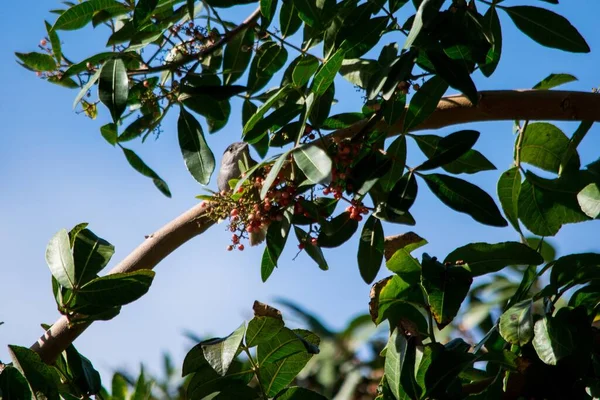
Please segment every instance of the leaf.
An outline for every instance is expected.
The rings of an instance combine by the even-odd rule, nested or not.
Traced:
[[[248,327],[246,331],[246,346],[250,348],[260,344],[271,340],[283,327],[284,323],[282,319],[263,316],[256,316],[248,323]]]
[[[118,137],[117,128],[116,124],[112,123],[110,123],[103,125],[100,129],[100,131],[104,139],[110,144],[114,146],[118,141]]]
[[[312,144],[307,146],[303,146],[292,152],[296,164],[302,171],[310,182],[317,184],[324,184],[330,182],[331,180],[332,161],[328,154],[316,145]]]
[[[246,331],[245,323],[243,323],[231,334],[224,338],[220,338],[212,339],[202,342],[202,348],[205,358],[210,366],[221,376],[225,376],[237,353]]]
[[[556,74],[553,73],[549,75],[544,79],[536,84],[532,89],[543,90],[547,90],[570,82],[577,81],[577,79],[574,75],[564,73]]]
[[[23,62],[25,66],[35,71],[53,71],[57,69],[57,64],[54,58],[47,54],[39,53],[35,52],[25,53],[20,53],[16,52],[15,55]]]
[[[261,277],[264,283],[271,274],[276,266],[279,258],[285,246],[291,225],[292,215],[291,211],[289,209],[284,211],[282,221],[273,221],[269,226],[266,236],[266,245],[261,264]]]
[[[295,66],[292,73],[292,79],[294,86],[299,88],[303,86],[307,83],[317,70],[319,66],[319,62],[317,58],[313,56],[300,56],[299,60]]]
[[[479,137],[479,132],[471,130],[462,130],[464,131],[459,131],[442,138],[437,142],[434,154],[425,162],[415,168],[419,170],[430,170],[454,161],[465,154],[476,142]]]
[[[473,105],[477,105],[479,100],[479,95],[472,79],[470,75],[470,71],[463,62],[450,59],[446,54],[441,51],[428,51],[427,56],[434,67],[437,74],[452,87],[460,91],[467,96]]]
[[[254,42],[254,30],[247,28],[233,37],[229,43],[225,47],[223,59],[223,68],[224,76],[223,81],[225,85],[229,85],[233,83],[243,75],[249,64],[251,59]]]
[[[364,157],[352,167],[351,179],[347,179],[347,183],[352,184],[355,189],[355,197],[358,198],[365,196],[370,191],[380,178],[384,176],[389,170],[392,163],[389,158],[377,152],[372,152]]]
[[[78,287],[97,277],[98,272],[104,269],[114,254],[114,246],[105,240],[96,236],[90,229],[83,229],[77,232],[73,240],[73,257],[75,265],[75,273],[74,273],[76,285]]]
[[[576,149],[592,127],[593,123],[592,121],[582,121],[570,139],[566,150],[563,154],[559,168],[559,175],[561,175],[574,163],[570,162],[573,155],[578,156]]]
[[[584,39],[573,25],[565,18],[551,11],[542,8],[530,6],[515,6],[509,7],[497,6],[506,11],[519,30],[520,30],[532,39],[543,46],[560,49],[565,51],[579,53],[586,53],[590,52],[590,48]]]
[[[364,115],[361,113],[341,113],[329,117],[322,123],[321,129],[331,130],[335,130],[348,127],[364,119]]]
[[[358,262],[360,274],[364,281],[368,284],[372,283],[380,269],[383,258],[384,246],[384,234],[381,222],[380,220],[371,215],[367,220],[363,228],[360,238],[358,252]]]
[[[90,0],[74,5],[60,15],[51,30],[76,30],[81,28],[88,24],[91,21],[94,14],[100,11],[104,11],[109,13],[114,16],[125,13],[129,10],[122,4],[113,0]]]
[[[508,342],[512,344],[517,344],[522,346],[528,343],[533,337],[533,319],[532,312],[533,302],[531,299],[527,299],[518,303],[511,307],[500,316],[499,329],[500,335]]]
[[[462,173],[473,174],[481,171],[494,170],[497,168],[482,154],[473,149],[469,149],[455,160],[440,166],[449,173],[458,174]],[[448,142],[442,140],[445,138],[435,135],[410,135],[416,142],[420,149],[429,159],[441,153],[447,151],[446,147]],[[445,137],[448,138],[454,134]]]
[[[572,254],[561,257],[553,263],[550,278],[550,284],[557,289],[564,286],[572,286],[580,284],[584,284],[597,278],[597,274],[600,269],[600,254],[592,253],[583,253],[579,254]]]
[[[404,44],[403,49],[408,49],[411,47],[421,31],[425,23],[429,22],[429,19],[436,15],[442,5],[443,1],[435,0],[424,0],[419,3],[415,17],[411,28]]]
[[[431,191],[445,204],[456,211],[468,214],[474,219],[479,222],[488,225],[502,227],[509,225],[501,214],[493,200],[488,194],[478,187],[468,182],[461,179],[441,174],[429,174],[427,175],[421,175],[424,179]]]
[[[521,188],[521,175],[518,167],[512,167],[512,168],[504,172],[500,177],[498,181],[497,188],[498,196],[505,215],[508,220],[517,232],[521,232],[520,226],[518,220],[518,200]]]
[[[423,253],[422,264],[422,284],[426,292],[431,311],[439,330],[441,330],[453,320],[467,295],[473,279],[468,269],[463,266],[455,265],[446,266],[434,259]]]
[[[390,170],[378,180],[385,192],[389,192],[395,185],[402,176],[405,168],[407,150],[406,145],[406,137],[403,135],[399,135],[390,145],[386,151],[387,157],[391,159],[391,163]]]
[[[266,30],[267,25],[271,22],[277,6],[277,0],[260,0],[260,10],[264,20],[261,27]]]
[[[547,171],[558,173],[561,162],[565,154],[568,150],[569,140],[565,134],[557,127],[553,124],[541,122],[528,124],[524,134],[524,138],[521,146],[520,157],[521,161],[525,162]],[[571,155],[567,168],[573,170],[578,170],[580,166],[579,156],[576,151]]]
[[[265,198],[267,193],[270,189],[273,183],[277,177],[283,165],[287,161],[290,151],[288,151],[281,155],[280,155],[272,166],[270,171],[263,183],[263,186],[261,190],[260,195],[261,201]]]
[[[110,111],[114,123],[118,122],[127,105],[128,93],[129,92],[127,71],[124,62],[120,59],[113,59],[106,62],[101,68],[98,83],[99,99]]]
[[[384,368],[385,378],[392,392],[397,399],[404,399],[419,398],[420,391],[417,386],[414,378],[415,374],[414,370],[415,366],[415,346],[405,337],[403,332],[399,332],[399,329],[394,329],[387,342]]]
[[[54,278],[60,283],[60,285],[68,289],[72,289],[76,286],[75,269],[75,264],[71,250],[69,238],[67,231],[64,229],[60,229],[50,240],[46,249],[46,261]]]
[[[154,277],[155,273],[149,270],[139,270],[128,273],[115,273],[94,279],[83,285],[77,294],[76,298],[88,304],[105,308],[120,306],[130,303],[138,299],[148,291]]]
[[[311,87],[311,91],[317,96],[322,95],[333,82],[336,75],[339,71],[342,65],[342,61],[344,60],[345,54],[343,49],[338,49],[321,67],[314,77]]]
[[[591,183],[582,189],[577,195],[577,199],[580,206],[583,212],[589,217],[594,219],[600,217],[600,189],[597,183]]]
[[[534,326],[534,335],[532,343],[535,350],[540,359],[545,363],[549,365],[556,365],[559,360],[571,354],[571,349],[573,346],[573,340],[568,329],[560,323],[557,319],[550,316],[545,316],[544,318],[537,321]]]
[[[134,26],[138,28],[142,28],[144,23],[148,20],[156,8],[158,4],[159,0],[138,0],[138,1],[134,9],[133,18],[133,22]]]
[[[329,269],[328,265],[323,255],[321,248],[317,245],[312,244],[309,235],[304,230],[297,226],[294,226],[295,233],[297,238],[299,242],[304,244],[304,249],[309,256],[316,262],[320,269],[325,270]]]
[[[165,181],[160,178],[153,170],[148,167],[136,153],[129,149],[122,148],[124,154],[127,160],[132,167],[138,172],[143,175],[152,179],[156,187],[166,196],[170,198],[171,194],[168,186]]]
[[[248,121],[244,126],[243,131],[244,135],[251,131],[254,127],[263,117],[268,110],[283,96],[288,93],[289,88],[286,85],[278,90],[266,100],[264,104],[258,108],[258,109],[254,114]]]
[[[381,17],[376,17],[365,21],[360,24],[360,29],[355,29],[344,39],[339,48],[345,52],[344,58],[349,58],[349,59],[361,57],[375,46],[379,42],[380,38],[385,31],[388,20],[388,16],[383,16]]]
[[[387,260],[386,265],[388,269],[398,275],[406,282],[410,284],[416,284],[420,282],[421,276],[421,265],[418,260],[411,255],[411,252],[427,244],[429,242],[412,232],[408,232],[398,237],[395,237],[392,243],[394,252],[391,256],[386,255]]]
[[[10,399],[32,399],[32,394],[29,385],[27,381],[17,368],[9,365],[6,365],[0,375],[0,390],[3,394],[3,398]]]
[[[321,231],[318,237],[318,243],[321,248],[330,248],[337,247],[349,240],[354,234],[358,228],[358,221],[350,218],[350,212],[344,212],[334,218],[330,221],[325,222],[321,222]]]
[[[286,1],[281,3],[282,4],[279,16],[279,21],[280,25],[281,35],[284,38],[292,35],[297,32],[302,24],[302,19],[298,15],[298,13],[294,6],[293,1]]]
[[[349,82],[363,89],[367,89],[369,82],[374,75],[379,72],[381,67],[377,61],[365,59],[344,59],[340,68],[339,73]]]
[[[201,125],[194,117],[181,106],[178,122],[178,135],[179,143],[187,169],[198,182],[205,185],[210,182],[210,178],[215,168],[215,157],[205,140]]]
[[[467,264],[473,276],[479,276],[499,271],[505,267],[511,265],[541,265],[544,261],[543,257],[533,249],[526,245],[518,242],[505,242],[496,244],[480,243],[472,243],[454,250],[445,258],[444,263],[454,263],[459,262]]]
[[[286,48],[274,42],[265,42],[259,49],[257,53],[258,57],[257,69],[256,73],[260,76],[271,78],[271,76],[280,70],[284,66],[287,61],[288,55]]]
[[[77,383],[78,389],[85,393],[94,394],[98,394],[101,389],[101,382],[100,375],[88,359],[80,354],[73,345],[69,345],[63,354],[66,356],[66,361],[68,369],[72,376],[72,380]]]
[[[36,399],[59,400],[60,399],[57,385],[60,381],[58,371],[52,367],[45,364],[37,353],[27,348],[13,345],[8,345],[8,350],[13,362],[14,367],[24,376],[33,392]],[[5,397],[6,395],[3,391]]]
[[[318,393],[308,389],[301,387],[296,386],[292,386],[285,389],[278,393],[275,400],[327,400],[327,398]]]
[[[326,120],[330,113],[332,105],[335,101],[335,84],[332,83],[323,95],[314,98],[309,116],[309,120],[312,125],[312,129],[320,129],[322,124]],[[310,140],[310,134],[309,137]]]
[[[416,127],[428,118],[436,109],[441,98],[448,88],[448,84],[440,77],[434,76],[424,83],[423,85],[413,96],[408,107],[404,123],[403,132],[409,132],[411,129]]]
[[[493,6],[490,6],[484,15],[482,24],[485,29],[492,34],[493,40],[492,46],[488,51],[486,58],[486,63],[479,66],[484,76],[488,77],[492,75],[498,66],[501,57],[502,47],[502,33],[500,21],[498,15],[497,8]]]
[[[322,11],[319,7],[316,0],[294,0],[290,3],[292,3],[296,9],[299,17],[310,27],[318,28],[322,27],[323,22],[322,19]]]

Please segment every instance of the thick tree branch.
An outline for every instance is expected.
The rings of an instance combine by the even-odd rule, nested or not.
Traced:
[[[462,95],[450,96],[442,99],[434,113],[424,122],[412,130],[436,129],[452,125],[470,122],[509,120],[519,119],[524,120],[600,121],[600,95],[591,93],[558,91],[490,91],[480,92],[480,103],[475,107]],[[207,205],[201,203],[167,224],[149,237],[120,263],[108,273],[129,272],[141,269],[152,269],[167,256],[184,243],[208,229],[214,222],[206,217]],[[65,317],[61,317],[31,348],[38,353],[45,362],[51,363],[87,328],[88,324],[69,327]],[[345,129],[339,130],[326,137],[350,137],[360,131],[365,122],[361,122]],[[390,128],[382,122],[375,127],[388,131],[390,136],[396,135],[402,132],[403,121]],[[397,241],[390,237],[386,249],[386,257],[392,254]]]

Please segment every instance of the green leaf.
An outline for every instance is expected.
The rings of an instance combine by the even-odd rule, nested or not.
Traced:
[[[254,114],[248,121],[244,126],[243,131],[244,135],[251,131],[255,126],[263,117],[270,108],[275,105],[278,100],[282,97],[288,93],[289,89],[286,85],[278,90],[266,100],[264,104],[258,108],[258,109]]]
[[[132,167],[138,172],[143,175],[152,179],[156,187],[167,197],[171,197],[170,191],[166,182],[159,177],[153,170],[148,167],[136,153],[129,149],[122,148],[124,154],[127,160]]]
[[[471,130],[462,130],[464,131],[459,131],[442,138],[437,142],[435,151],[429,159],[414,169],[420,170],[430,170],[454,161],[465,154],[476,142],[479,137],[479,132]]]
[[[441,174],[430,174],[428,175],[421,175],[432,192],[445,204],[456,211],[468,214],[474,219],[479,222],[488,225],[502,227],[509,225],[501,214],[493,200],[488,194],[478,187],[468,182],[461,179]]]
[[[344,49],[338,49],[321,67],[314,77],[311,87],[311,91],[317,96],[322,95],[333,82],[336,75],[339,71],[345,56]]]
[[[380,178],[388,172],[392,164],[391,160],[382,154],[375,152],[371,152],[361,159],[352,167],[351,178],[347,179],[347,183],[353,184],[356,198],[360,198],[366,195],[370,191]]]
[[[319,62],[317,58],[313,56],[300,56],[299,60],[295,66],[292,73],[292,79],[294,86],[299,88],[303,86],[307,83],[317,70],[319,66]]]
[[[508,342],[512,344],[517,344],[522,346],[528,343],[533,337],[533,319],[532,312],[533,302],[531,299],[527,299],[518,303],[511,307],[500,316],[499,329],[500,335]]]
[[[294,0],[290,3],[292,3],[296,9],[299,17],[310,27],[318,28],[322,27],[323,22],[322,17],[323,13],[316,0]]]
[[[327,398],[318,393],[308,389],[301,387],[295,386],[291,386],[278,393],[275,400],[327,400]]]
[[[317,245],[313,245],[307,232],[306,232],[298,226],[294,226],[295,233],[297,238],[299,242],[304,244],[304,249],[309,256],[316,262],[320,269],[325,270],[329,269],[328,265],[323,255],[321,248]]]
[[[59,392],[57,386],[60,380],[57,370],[52,367],[45,364],[37,353],[27,348],[13,345],[8,345],[8,350],[10,355],[17,370],[24,376],[33,392],[36,399],[59,400]],[[3,391],[3,396],[7,395]],[[23,398],[28,400],[31,398]]]
[[[403,135],[399,135],[390,145],[386,151],[387,157],[391,159],[391,163],[390,170],[378,180],[385,192],[389,192],[395,185],[402,176],[405,168],[407,151],[406,146],[406,137]]]
[[[417,8],[417,12],[414,19],[413,23],[405,42],[403,49],[409,49],[417,38],[423,28],[424,24],[428,23],[430,19],[436,16],[443,2],[439,0],[424,0],[419,3]]]
[[[45,20],[45,25],[48,36],[51,46],[53,55],[58,64],[60,65],[62,58],[62,51],[61,44],[60,40],[56,31],[52,30],[52,26]]]
[[[287,160],[290,153],[290,151],[288,151],[281,155],[280,155],[272,166],[270,171],[263,183],[263,186],[261,190],[260,195],[261,200],[265,198],[267,193],[270,189],[273,183],[277,177],[280,171],[284,164]]]
[[[369,82],[374,75],[380,71],[381,67],[377,61],[365,59],[344,59],[340,68],[339,73],[349,82],[363,89],[367,89]]]
[[[558,173],[561,162],[566,152],[568,151],[569,141],[568,137],[557,127],[553,124],[541,122],[528,124],[525,131],[520,153],[521,161],[525,162],[547,171]],[[567,168],[573,170],[578,170],[580,166],[579,157],[576,150],[571,154]]]
[[[348,127],[364,119],[364,115],[361,113],[341,113],[329,117],[322,123],[321,129],[331,130],[335,130]]]
[[[185,356],[182,368],[182,377],[184,377],[199,370],[201,367],[209,365],[204,355],[202,348],[202,341],[193,347]]]
[[[563,286],[573,286],[579,284],[583,284],[597,278],[597,274],[600,267],[600,254],[592,253],[582,253],[580,254],[572,254],[561,257],[557,260],[553,264],[550,276],[550,284],[557,289]]]
[[[570,139],[568,144],[567,149],[563,154],[560,165],[559,170],[559,175],[562,175],[573,163],[570,162],[573,155],[578,156],[576,149],[592,127],[593,123],[592,121],[582,121]]]
[[[460,91],[467,96],[473,105],[477,105],[479,100],[479,95],[470,74],[470,70],[465,66],[464,62],[450,59],[446,54],[440,51],[430,51],[426,53],[437,74],[452,87]]]
[[[359,29],[355,29],[344,39],[339,48],[345,52],[344,58],[349,58],[349,59],[361,57],[375,46],[379,41],[382,34],[383,33],[388,22],[388,16],[383,16],[381,17],[376,17],[362,22]]]
[[[115,146],[118,141],[118,138],[117,125],[113,123],[109,123],[104,125],[100,128],[100,131],[105,140],[110,144],[114,146]]]
[[[505,11],[520,30],[532,39],[543,46],[560,49],[565,51],[579,53],[586,53],[590,52],[590,48],[584,39],[573,25],[565,18],[551,11],[542,8],[530,6],[515,6],[509,7],[497,6]]]
[[[309,120],[313,128],[318,130],[329,115],[331,110],[332,105],[335,100],[335,84],[332,83],[323,95],[317,96],[312,103],[312,107],[309,116]]]
[[[440,77],[434,76],[424,83],[423,85],[413,96],[408,107],[404,123],[403,132],[409,132],[411,129],[416,127],[429,117],[437,107],[440,100],[448,88],[448,84]]]
[[[221,376],[225,376],[237,353],[246,331],[245,323],[243,323],[231,334],[224,338],[220,338],[212,339],[202,342],[202,348],[205,358],[210,366]]]
[[[399,329],[394,329],[387,342],[384,368],[385,378],[392,392],[397,399],[410,399],[419,397],[420,391],[416,384],[414,371],[415,365],[415,347]]]
[[[452,321],[458,312],[460,306],[466,297],[473,279],[468,269],[463,266],[455,265],[446,266],[434,259],[423,253],[422,264],[422,284],[426,292],[431,311],[438,327],[441,330]]]
[[[558,319],[550,316],[545,316],[544,318],[537,321],[534,326],[534,335],[532,343],[535,350],[539,358],[545,363],[549,365],[556,365],[559,360],[571,354],[571,350],[574,344],[570,333],[567,327],[562,325]]]
[[[367,220],[363,228],[360,238],[358,252],[358,262],[360,274],[364,281],[368,284],[372,283],[380,269],[383,258],[384,246],[384,234],[381,222],[380,220],[371,215]]]
[[[462,173],[473,174],[482,171],[497,169],[486,157],[476,150],[469,149],[455,160],[440,166],[449,173],[458,174]],[[410,135],[416,142],[422,152],[430,159],[447,151],[448,139],[435,135]],[[446,136],[450,138],[453,134]],[[467,131],[458,131],[461,132],[469,132]]]
[[[57,69],[57,64],[54,58],[48,54],[38,53],[37,52],[23,53],[16,52],[15,54],[23,63],[27,67],[35,71],[53,71]]]
[[[423,307],[423,293],[417,284],[410,284],[405,281],[398,275],[393,275],[375,283],[372,288],[370,308],[370,312],[373,322],[380,324],[387,316],[388,311],[394,306],[402,303]]]
[[[210,178],[215,168],[215,157],[205,140],[201,125],[194,117],[181,106],[178,122],[178,135],[179,143],[187,169],[198,182],[205,185],[210,182]]]
[[[126,400],[129,398],[128,393],[128,384],[126,378],[121,374],[117,372],[113,376],[111,384],[111,392],[113,400]]]
[[[75,264],[71,250],[69,238],[67,231],[64,229],[60,229],[50,240],[46,249],[46,261],[54,278],[60,283],[60,285],[68,289],[73,289],[76,285],[75,268]]]
[[[258,49],[257,56],[258,54],[257,73],[259,76],[270,77],[281,69],[287,61],[288,55],[286,48],[274,42],[266,42]]]
[[[543,90],[547,90],[570,82],[577,81],[576,77],[570,74],[563,73],[555,74],[554,73],[549,75],[544,79],[536,84],[532,89]]]
[[[399,213],[406,213],[413,205],[418,193],[418,185],[415,176],[412,172],[408,172],[400,178],[390,192],[387,201],[387,208],[392,211]]]
[[[276,10],[277,4],[277,0],[260,0],[260,10],[263,17],[262,28],[265,29],[271,21]]]
[[[101,69],[98,84],[99,97],[101,102],[109,109],[114,123],[118,122],[127,105],[128,93],[129,92],[127,71],[123,61],[120,59],[113,59],[106,62]]]
[[[228,85],[233,83],[243,75],[249,64],[252,55],[252,51],[254,43],[254,30],[247,28],[233,37],[231,41],[225,46],[223,61],[224,83]]]
[[[271,274],[276,266],[279,258],[285,246],[291,225],[292,213],[289,209],[286,209],[283,214],[283,219],[280,221],[273,221],[269,226],[266,236],[266,245],[261,263],[261,277],[264,283]]]
[[[521,232],[520,226],[518,220],[518,201],[521,188],[521,175],[518,167],[512,167],[512,168],[504,172],[500,177],[498,181],[497,188],[498,196],[505,215],[508,220],[517,232]]]
[[[72,344],[65,351],[67,365],[72,377],[73,381],[77,382],[78,389],[85,393],[94,394],[98,394],[102,388],[100,375],[97,370],[95,370],[91,362],[85,357],[80,354]]]
[[[32,394],[29,385],[27,381],[17,368],[16,368],[7,364],[0,375],[0,392],[3,394],[3,398],[10,399],[32,399]]]
[[[248,323],[248,327],[246,331],[246,347],[253,347],[262,343],[269,341],[283,328],[284,324],[282,319],[264,316],[256,316]]]
[[[90,281],[81,287],[77,294],[77,300],[83,301],[88,304],[101,307],[114,307],[124,305],[132,302],[138,299],[148,291],[154,277],[155,273],[149,270],[140,270],[128,273],[116,273],[97,278]]]
[[[498,17],[497,7],[490,6],[483,17],[482,26],[492,35],[493,39],[492,47],[488,51],[486,58],[486,63],[479,66],[484,76],[488,77],[492,75],[498,66],[501,57],[502,47],[502,33],[500,21]]]
[[[74,5],[60,15],[51,30],[76,30],[81,28],[88,24],[96,13],[100,11],[104,11],[109,13],[114,16],[125,13],[129,10],[122,4],[113,0],[90,0]]]
[[[75,265],[75,271],[74,273],[76,285],[78,287],[97,277],[98,272],[104,269],[114,254],[114,246],[105,240],[96,236],[90,229],[83,229],[76,233],[73,242],[73,257]]]
[[[305,175],[310,182],[317,184],[322,184],[330,182],[331,180],[332,161],[328,154],[322,149],[316,145],[312,144],[307,146],[303,146],[292,152],[296,164]]]
[[[279,16],[279,19],[281,34],[283,38],[290,36],[297,32],[302,24],[302,20],[299,16],[297,10],[296,10],[292,1],[286,1],[281,3],[282,4]]]
[[[505,267],[511,265],[541,265],[544,261],[543,257],[533,249],[526,245],[518,242],[505,242],[496,244],[480,243],[472,243],[454,250],[445,258],[444,263],[455,263],[459,261],[467,264],[473,276],[479,276],[499,271]]]
[[[416,284],[420,282],[421,276],[421,265],[417,259],[413,257],[410,253],[415,250],[427,244],[429,242],[412,232],[408,232],[394,239],[394,249],[396,250],[390,258],[389,255],[386,264],[387,268],[398,275],[406,282],[410,284]]]
[[[321,248],[330,248],[337,247],[349,240],[354,234],[358,228],[358,221],[350,218],[350,212],[344,212],[334,218],[330,221],[325,222],[321,222],[321,231],[318,237],[318,243]]]
[[[600,217],[600,189],[597,183],[591,183],[582,189],[577,195],[577,199],[580,206],[583,212],[589,217],[594,219]]]
[[[159,0],[138,0],[134,10],[133,17],[133,22],[135,27],[141,28],[144,23],[148,20],[156,8],[158,4]]]

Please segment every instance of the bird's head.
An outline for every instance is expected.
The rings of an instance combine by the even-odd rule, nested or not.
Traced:
[[[229,145],[224,152],[221,162],[222,166],[229,165],[237,165],[237,160],[244,160],[244,155],[249,159],[249,151],[248,144],[244,142],[236,142]]]

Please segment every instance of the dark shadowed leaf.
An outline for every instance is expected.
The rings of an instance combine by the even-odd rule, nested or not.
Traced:
[[[389,192],[396,184],[403,174],[405,166],[407,149],[406,148],[406,139],[404,135],[400,135],[392,142],[386,151],[387,156],[391,161],[390,168],[388,172],[379,179],[379,182],[385,192]]]
[[[301,87],[305,85],[310,79],[317,70],[319,66],[319,62],[317,58],[312,56],[302,56],[294,68],[292,74],[292,80],[295,87]]]
[[[498,180],[497,189],[498,196],[505,215],[508,220],[517,232],[521,232],[520,226],[518,220],[518,201],[521,188],[521,175],[518,167],[513,167],[502,174]]]
[[[342,64],[345,55],[343,49],[339,49],[324,63],[314,77],[311,87],[311,91],[317,95],[322,95],[332,83]]]
[[[194,117],[181,106],[178,122],[178,137],[180,147],[187,169],[198,182],[205,185],[210,182],[210,178],[215,168],[215,159],[213,154],[205,140],[202,128],[198,121]]]
[[[100,129],[100,131],[105,140],[110,144],[114,146],[118,141],[118,137],[117,128],[116,124],[112,123],[107,123],[109,124],[103,125]]]
[[[288,237],[290,226],[291,228],[292,212],[289,210],[285,210],[281,221],[273,221],[270,225],[267,231],[266,241],[266,245],[261,263],[261,277],[264,283],[266,281],[277,265],[278,259],[282,252]]]
[[[101,307],[114,307],[124,305],[133,302],[145,294],[149,289],[155,274],[152,270],[139,270],[138,271],[127,273],[117,273],[108,275],[94,279],[82,286],[77,295],[78,299],[83,301],[88,304]]]
[[[327,400],[327,398],[318,393],[305,388],[296,386],[292,386],[281,391],[275,398],[277,400]]]
[[[471,130],[464,130],[462,131],[458,131],[440,139],[436,144],[434,153],[430,156],[428,160],[415,168],[421,170],[430,170],[444,165],[454,161],[465,154],[476,142],[479,137],[479,132]],[[418,143],[420,143],[417,138]]]
[[[321,248],[317,245],[312,244],[309,235],[302,229],[294,225],[295,234],[299,242],[304,244],[304,249],[309,256],[316,262],[320,269],[325,270],[329,269],[328,265],[323,255]]]
[[[0,390],[4,398],[9,399],[30,399],[33,397],[27,381],[17,368],[9,365],[6,365],[0,375]]]
[[[281,11],[280,9],[279,19],[281,34],[284,38],[287,36],[293,35],[299,29],[302,24],[302,19],[298,15],[298,13],[294,6],[294,3],[291,1],[282,2]]]
[[[476,88],[469,71],[463,62],[451,59],[444,53],[440,51],[431,51],[426,54],[434,67],[438,76],[442,78],[450,86],[466,95],[473,104],[476,105],[480,99]]]
[[[495,70],[500,60],[502,49],[502,34],[500,21],[498,15],[497,8],[492,6],[488,8],[488,9],[483,17],[482,26],[492,35],[493,41],[492,46],[489,50],[486,56],[486,63],[480,66],[482,73],[487,77],[491,76]]]
[[[404,132],[408,132],[415,127],[427,119],[436,108],[441,98],[448,88],[448,84],[440,77],[434,76],[424,83],[422,87],[414,94],[409,104],[404,123]]]
[[[344,212],[334,218],[330,221],[322,222],[322,229],[318,237],[318,243],[320,247],[327,248],[337,247],[344,243],[352,237],[358,228],[358,221],[350,218],[350,213]]]
[[[235,82],[238,78],[242,76],[248,66],[251,58],[254,41],[254,30],[248,28],[235,36],[227,45],[224,52],[223,66],[224,76],[224,82],[226,85]]]
[[[36,397],[34,398],[43,398],[49,400],[59,400],[59,394],[57,386],[60,382],[58,371],[54,368],[45,364],[37,353],[27,348],[13,345],[9,345],[8,350],[15,367],[25,378]]]
[[[372,283],[380,269],[383,258],[384,246],[384,234],[381,222],[380,220],[371,215],[367,220],[363,228],[360,238],[358,252],[358,263],[361,276],[366,283]]]
[[[153,170],[149,168],[137,154],[130,149],[122,148],[122,149],[127,160],[132,167],[141,174],[152,179],[156,187],[167,197],[171,197],[170,191],[166,182],[159,177]]]
[[[75,275],[77,287],[84,284],[96,277],[97,273],[104,269],[114,254],[114,246],[105,240],[97,236],[90,229],[83,229],[76,234],[73,243],[73,256],[75,264]]]

